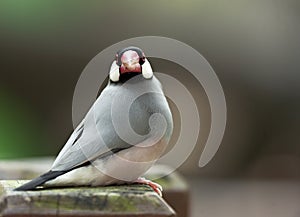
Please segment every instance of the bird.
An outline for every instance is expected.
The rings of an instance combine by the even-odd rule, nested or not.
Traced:
[[[153,188],[158,194],[162,196],[162,186],[141,176],[159,159],[164,152],[170,140],[173,129],[173,122],[172,113],[160,82],[153,73],[152,66],[142,50],[137,47],[131,46],[119,50],[112,62],[108,75],[108,85],[103,89],[82,120],[71,134],[69,138],[57,156],[49,171],[13,190],[18,191],[37,190],[41,188],[58,187],[91,186],[99,186],[118,185],[134,183],[146,184]]]

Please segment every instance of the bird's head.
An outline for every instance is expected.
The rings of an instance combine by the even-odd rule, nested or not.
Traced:
[[[111,66],[109,74],[109,77],[112,82],[118,82],[123,79],[121,78],[131,77],[140,74],[142,74],[145,79],[149,79],[153,77],[153,72],[151,66],[149,62],[146,58],[143,52],[140,48],[136,47],[127,47],[117,52],[116,57]]]

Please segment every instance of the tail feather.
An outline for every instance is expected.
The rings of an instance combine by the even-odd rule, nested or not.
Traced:
[[[30,181],[19,187],[14,189],[14,191],[23,191],[32,190],[48,181],[57,177],[67,172],[65,171],[50,171]]]

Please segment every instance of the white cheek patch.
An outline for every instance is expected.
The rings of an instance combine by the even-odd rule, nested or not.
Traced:
[[[109,77],[111,81],[115,82],[119,81],[120,74],[119,71],[119,67],[116,63],[116,61],[114,61],[111,66],[109,74]]]
[[[149,79],[153,77],[153,71],[151,66],[148,60],[147,61],[147,58],[142,66],[142,74],[144,78]]]

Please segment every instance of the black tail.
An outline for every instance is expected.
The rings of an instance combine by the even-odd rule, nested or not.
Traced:
[[[41,176],[34,179],[15,189],[13,190],[16,191],[23,191],[32,190],[48,181],[57,177],[67,172],[65,171],[50,171],[42,175]]]

